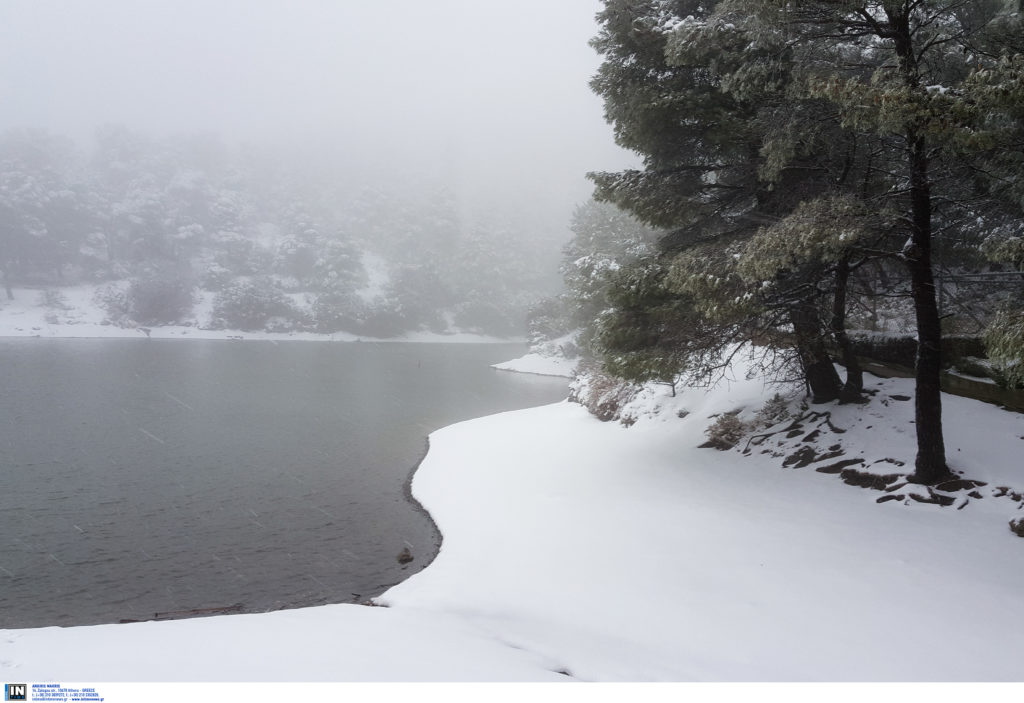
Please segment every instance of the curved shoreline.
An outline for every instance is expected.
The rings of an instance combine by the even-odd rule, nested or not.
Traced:
[[[403,493],[407,501],[415,511],[425,517],[433,534],[433,548],[427,560],[415,570],[407,574],[401,581],[387,586],[384,590],[370,598],[371,602],[376,600],[388,590],[430,566],[438,556],[443,542],[443,536],[438,526],[429,511],[415,496],[412,490],[412,483],[418,470],[426,459],[430,450],[430,439],[428,434],[424,439],[424,449],[420,457],[410,470],[403,484]],[[418,559],[418,555],[413,555],[414,559]]]
[[[390,590],[378,608],[341,605],[138,625],[0,631],[0,667],[18,680],[135,681],[567,681],[567,676],[589,681],[1007,681],[1019,676],[1023,635],[1005,613],[1023,602],[1016,584],[1024,566],[1005,520],[1017,512],[1011,501],[978,501],[960,513],[916,502],[883,505],[815,471],[780,470],[775,456],[700,449],[709,414],[762,406],[768,393],[759,380],[741,379],[710,392],[698,388],[671,398],[656,387],[642,402],[649,409],[630,430],[598,421],[579,406],[564,402],[453,423],[430,434],[427,455],[417,468],[417,494],[445,527],[444,558]],[[992,487],[1009,484],[1024,419],[973,401],[948,397],[951,445],[961,449],[964,468],[975,468]],[[913,411],[906,403],[881,404],[882,393],[869,421],[861,408],[834,407],[845,441],[878,457],[902,455],[913,448],[904,431]],[[879,382],[886,394],[905,393],[908,380]],[[948,610],[970,593],[969,618]]]
[[[322,359],[333,368],[348,359],[404,359],[410,376],[416,376],[420,361],[434,381],[421,385],[401,373],[390,373],[391,378],[358,384],[369,387],[373,397],[357,394],[361,406],[372,407],[374,403],[394,404],[394,415],[403,419],[397,424],[364,408],[354,413],[363,419],[351,425],[364,439],[343,440],[361,447],[360,464],[377,467],[360,479],[379,507],[367,511],[358,507],[345,507],[350,500],[362,505],[375,502],[345,495],[353,490],[343,488],[341,502],[331,508],[332,497],[312,497],[296,509],[319,505],[338,515],[343,529],[329,526],[319,539],[305,541],[309,544],[290,547],[298,554],[333,554],[334,561],[323,567],[323,573],[340,576],[328,580],[318,570],[311,573],[329,583],[292,588],[290,575],[267,574],[266,584],[284,586],[260,592],[257,578],[243,588],[211,591],[206,598],[184,597],[172,602],[165,597],[153,604],[141,599],[127,606],[120,602],[105,612],[89,603],[65,608],[66,613],[55,616],[40,598],[8,611],[19,619],[5,618],[4,627],[87,626],[118,623],[123,620],[143,621],[186,618],[206,614],[209,606],[241,605],[241,612],[255,613],[336,604],[369,602],[431,565],[440,552],[442,538],[438,523],[414,493],[413,481],[431,449],[428,433],[455,420],[462,421],[512,407],[537,404],[538,392],[543,396],[561,391],[561,385],[497,382],[489,365],[493,360],[515,355],[518,345],[506,347],[467,347],[382,345],[336,348],[334,352],[318,345],[274,345],[246,345],[236,348],[241,357],[230,351],[230,345],[212,344],[207,347],[199,339],[194,347],[218,352],[212,359],[271,359]],[[75,340],[49,343],[7,342],[12,358],[50,358],[50,353],[69,360],[68,369],[94,354],[107,358],[107,351],[120,350],[118,354],[152,363],[161,349],[172,359],[193,360],[192,345],[109,342],[105,340]],[[174,396],[165,403],[178,414],[201,413],[210,409],[175,389],[169,388],[194,407],[185,406]],[[358,536],[365,531],[348,525],[348,514],[361,515],[360,522],[372,526],[373,539],[363,544]],[[432,390],[419,400],[401,397],[411,389],[431,388],[443,393],[430,401]],[[413,559],[396,559],[405,545],[411,550]],[[350,432],[346,425],[327,431],[328,436]],[[323,435],[325,429],[304,421],[310,432]],[[45,450],[50,438],[30,443]],[[332,548],[337,545],[354,550],[359,556]],[[345,406],[348,402],[330,397],[327,402]],[[11,586],[11,596],[29,587]],[[311,433],[307,446],[320,446]],[[76,354],[80,348],[91,352],[83,358]],[[376,371],[393,367],[379,364],[371,367]],[[473,369],[466,368],[459,360],[472,361]],[[123,590],[134,595],[133,585],[126,585]],[[279,541],[290,544],[296,539],[283,537]],[[204,581],[194,581],[197,594]],[[463,389],[449,397],[447,389]],[[174,618],[157,616],[153,613],[174,614]],[[291,492],[283,496],[286,506],[290,501]],[[254,568],[261,562],[252,557]],[[439,363],[434,374],[432,363]],[[482,386],[473,380],[481,377]],[[326,390],[328,397],[337,391]],[[369,461],[377,454],[379,461]]]
[[[434,548],[428,561],[397,583],[389,585],[385,590],[373,596],[369,599],[372,605],[378,605],[375,601],[389,590],[429,567],[437,558],[443,545],[444,537],[440,529],[429,510],[414,494],[412,485],[416,475],[429,455],[430,449],[430,432],[424,439],[424,450],[420,457],[412,468],[403,484],[403,493],[408,503],[427,520],[433,533]],[[572,378],[556,374],[548,374],[517,370],[513,368],[501,368],[496,364],[490,367],[498,371],[551,378]],[[442,431],[461,422],[470,422],[481,419],[485,416],[463,420],[441,428],[435,431]],[[512,360],[504,364],[514,364],[516,360]]]

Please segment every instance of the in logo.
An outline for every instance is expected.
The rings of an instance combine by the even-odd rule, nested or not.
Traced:
[[[5,684],[5,701],[27,701],[27,684]]]

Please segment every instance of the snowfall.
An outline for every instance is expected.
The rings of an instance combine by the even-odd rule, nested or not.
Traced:
[[[267,613],[88,627],[0,630],[0,677],[7,681],[535,681],[1021,681],[1024,674],[1024,541],[1009,529],[1010,520],[1024,516],[1024,416],[960,397],[944,396],[947,456],[963,480],[936,490],[906,484],[900,477],[911,471],[914,447],[912,381],[869,377],[870,403],[803,407],[800,391],[749,379],[739,358],[726,381],[712,389],[648,386],[626,405],[628,423],[600,421],[571,401],[471,420],[436,431],[411,486],[444,535],[440,554],[427,568],[375,599],[377,607],[345,604]],[[738,411],[737,418],[760,426],[730,451],[700,447],[716,417]],[[565,366],[528,359],[505,367],[534,372],[565,372]],[[777,392],[786,397],[786,409],[766,418],[761,408]]]

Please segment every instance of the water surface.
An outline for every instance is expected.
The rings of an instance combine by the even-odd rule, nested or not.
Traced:
[[[368,599],[426,565],[439,542],[431,521],[404,499],[403,484],[424,451],[426,434],[440,427],[477,416],[557,401],[565,396],[565,380],[499,372],[488,365],[523,354],[521,345],[475,345],[145,340],[13,339],[1,340],[0,467],[0,627],[89,624],[153,618],[154,614],[238,604],[246,612]],[[395,558],[407,546],[415,560],[403,567]]]

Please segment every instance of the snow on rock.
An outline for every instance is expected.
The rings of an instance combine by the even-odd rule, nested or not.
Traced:
[[[836,458],[783,468],[777,441],[799,442],[821,426],[815,413],[827,413],[846,458],[869,457],[911,462],[915,442],[902,380],[868,381],[875,393],[868,406],[792,406],[793,416],[762,429],[763,443],[724,451],[699,448],[714,417],[730,412],[753,427],[774,391],[739,370],[714,390],[648,387],[630,399],[633,424],[603,423],[569,401],[460,423],[432,433],[429,453],[414,477],[413,492],[432,514],[445,539],[434,563],[379,598],[379,608],[348,605],[160,623],[0,631],[0,669],[9,680],[524,680],[904,680],[1021,680],[1024,676],[1024,631],[1013,614],[1024,612],[1024,542],[1007,528],[1008,519],[1019,516],[1024,417],[982,403],[944,396],[948,451],[953,467],[987,484],[962,510],[911,500],[876,502],[885,491],[855,487],[816,469]],[[802,421],[798,437],[774,431]],[[834,442],[823,431],[806,443]]]

